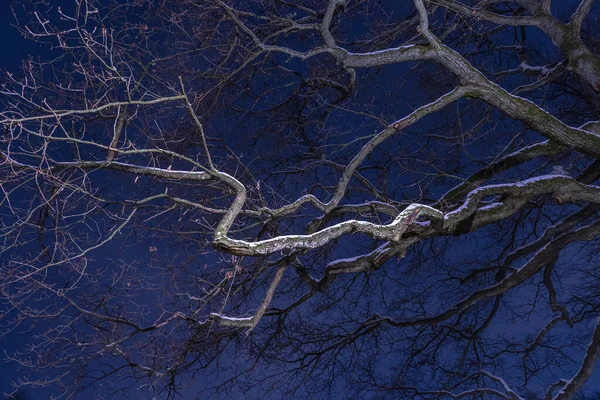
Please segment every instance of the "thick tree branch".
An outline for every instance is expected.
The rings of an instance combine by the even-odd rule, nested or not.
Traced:
[[[600,354],[600,318],[596,323],[595,327],[593,331],[591,341],[587,348],[583,361],[579,370],[558,393],[554,398],[554,400],[569,400],[574,398],[577,393],[590,378],[595,368],[598,357]]]

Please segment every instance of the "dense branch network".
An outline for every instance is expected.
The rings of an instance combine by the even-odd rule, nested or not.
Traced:
[[[21,81],[11,76],[0,91],[6,106],[0,117],[4,131],[0,153],[2,201],[2,253],[12,258],[1,270],[0,294],[20,315],[43,318],[76,313],[65,326],[73,327],[74,337],[58,330],[47,342],[68,342],[84,352],[67,349],[48,366],[55,369],[77,356],[82,366],[107,353],[122,363],[93,382],[129,367],[151,381],[168,380],[167,387],[175,389],[177,372],[205,368],[246,328],[245,341],[274,324],[256,358],[271,356],[269,350],[297,311],[325,295],[341,302],[341,277],[382,276],[376,272],[395,259],[400,270],[408,252],[445,240],[471,236],[491,227],[502,227],[511,241],[494,259],[456,279],[450,270],[418,295],[407,293],[382,315],[371,306],[332,323],[331,332],[314,333],[316,346],[298,354],[295,364],[301,370],[387,329],[398,333],[398,342],[413,340],[402,371],[406,374],[421,365],[420,354],[451,341],[464,343],[463,364],[471,350],[479,358],[483,334],[500,312],[502,299],[541,276],[552,320],[541,328],[531,344],[508,344],[501,350],[488,343],[490,364],[472,362],[437,391],[401,383],[395,389],[414,396],[451,397],[488,396],[510,399],[524,399],[498,372],[485,369],[506,354],[523,357],[523,375],[534,374],[527,358],[564,322],[572,329],[598,317],[598,305],[592,299],[579,309],[558,301],[553,269],[568,246],[596,241],[600,233],[600,163],[600,123],[556,117],[535,101],[516,95],[516,89],[531,92],[561,75],[563,64],[597,97],[600,87],[600,58],[582,39],[582,28],[594,2],[583,0],[565,24],[551,14],[550,1],[482,2],[472,6],[457,0],[415,0],[406,26],[413,30],[405,44],[380,48],[377,44],[402,33],[391,30],[363,43],[338,36],[346,14],[360,9],[358,2],[331,0],[321,9],[282,1],[289,14],[217,0],[185,3],[171,16],[169,32],[186,32],[185,9],[197,11],[202,22],[190,37],[203,45],[160,58],[145,40],[147,25],[142,24],[134,41],[114,39],[113,32],[91,22],[99,10],[92,2],[78,2],[75,16],[64,16],[76,26],[71,31],[52,28],[41,16],[39,31],[27,31],[36,39],[58,38],[60,47],[75,58],[75,78],[67,84],[55,83],[48,99],[32,66]],[[334,77],[305,79],[325,113],[317,122],[299,123],[327,136],[330,115],[350,110],[344,101],[357,93],[364,71],[413,63],[435,62],[452,83],[450,90],[410,112],[392,111],[375,133],[340,143],[324,138],[320,156],[289,171],[306,190],[292,190],[271,171],[251,174],[252,165],[269,149],[260,148],[260,129],[249,152],[256,160],[246,163],[241,157],[248,143],[237,146],[226,124],[205,124],[211,111],[209,100],[226,102],[228,87],[243,86],[246,72],[264,88],[270,83],[256,71],[285,74],[297,67],[294,63],[335,63]],[[428,164],[453,183],[444,190],[424,189],[427,175],[415,184],[393,176],[394,167],[374,167],[389,157],[421,159],[411,142],[414,129],[433,134],[426,124],[469,102],[486,109],[484,120],[495,113],[536,133],[535,140],[515,145],[512,131],[496,130],[504,147],[466,174],[449,159],[444,172],[431,157]],[[527,71],[544,74],[538,82],[509,90],[449,43],[454,29],[441,23],[440,12],[451,12],[462,19],[502,26],[537,27],[553,42],[566,61],[538,68],[522,62],[518,68],[496,74],[501,77]],[[141,280],[132,261],[119,261],[119,272],[102,276],[93,259],[119,241],[130,246],[144,241],[143,229],[174,243],[189,243],[186,257],[164,250],[163,263],[183,265],[202,255],[221,269],[214,273],[193,271],[186,280],[174,272],[165,281],[180,281],[160,295],[159,311],[129,311],[111,291],[132,284],[132,303],[145,303],[144,293],[163,290]],[[569,380],[561,379],[548,388],[548,398],[571,399],[591,377],[600,351],[600,326],[597,321],[580,342],[588,340],[579,369]],[[154,335],[158,344],[174,331],[173,356],[140,356],[144,336]],[[549,172],[545,160],[563,157],[579,164],[578,173]],[[55,299],[54,308],[28,305],[37,290]],[[205,76],[184,61],[203,51]],[[244,114],[260,116],[258,99],[252,106],[243,98]],[[96,336],[75,329],[79,315],[89,323]],[[360,239],[360,254],[346,255],[351,247],[343,242]],[[290,102],[278,99],[263,108],[282,111]],[[84,294],[86,282],[104,282],[101,290]],[[509,5],[493,9],[494,3],[518,3],[522,9],[511,14]],[[426,297],[438,289],[439,302],[433,307]],[[277,185],[289,194],[266,196],[266,184],[273,195]],[[404,195],[395,196],[386,186],[401,186]],[[534,164],[526,178],[514,171]],[[291,151],[271,165],[284,165]],[[197,90],[199,75],[209,83]],[[247,83],[248,98],[253,98],[253,83]],[[367,113],[351,112],[351,122]],[[42,346],[32,347],[31,354],[42,353]],[[461,133],[460,141],[471,140],[469,133]],[[331,91],[342,96],[330,102]],[[315,316],[316,326],[328,324]],[[519,230],[530,230],[521,241]],[[385,388],[373,377],[371,385]],[[148,252],[160,253],[153,243]],[[538,218],[521,225],[532,214]],[[304,145],[312,140],[300,134]],[[386,178],[371,178],[382,171]]]

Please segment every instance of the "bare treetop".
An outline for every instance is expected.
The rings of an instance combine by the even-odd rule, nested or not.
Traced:
[[[67,399],[94,393],[111,398],[136,393],[145,398],[265,397],[265,393],[280,398],[426,398],[572,399],[594,389],[594,370],[600,350],[600,277],[598,253],[600,225],[600,4],[591,0],[556,2],[545,0],[489,1],[452,0],[372,1],[73,0],[61,6],[24,0],[13,8],[17,30],[45,47],[39,56],[24,60],[22,69],[2,74],[0,120],[4,132],[0,144],[0,339],[11,344],[15,335],[26,334],[28,346],[6,352],[9,361],[25,369],[14,390],[42,387]]]

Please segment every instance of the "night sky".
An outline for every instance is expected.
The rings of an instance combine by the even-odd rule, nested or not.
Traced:
[[[43,58],[48,56],[48,51],[42,46],[24,39],[14,26],[14,18],[10,10],[19,1],[13,0],[0,0],[0,45],[2,49],[2,56],[0,60],[0,70],[16,71],[23,60],[30,56]],[[44,327],[25,325],[0,340],[0,350],[10,353],[20,348],[37,332]],[[13,364],[0,361],[0,393],[9,391],[11,380],[19,376]],[[385,70],[375,83],[382,86],[396,75],[407,73],[413,64],[396,66],[395,69]],[[497,332],[507,331],[513,334],[526,331],[532,327],[537,327],[545,321],[538,321],[533,318],[529,327],[505,325],[500,325],[493,328]],[[566,1],[562,2],[555,0],[553,6],[556,15],[568,15],[574,3]],[[597,366],[595,374],[588,382],[587,388],[591,390],[600,389],[600,371]],[[42,399],[47,397],[49,392],[45,389],[27,391],[32,399]],[[412,100],[421,101],[426,97],[422,94],[414,94],[415,86],[411,83],[405,86],[406,93],[413,95]],[[221,123],[239,128],[243,124],[239,121],[218,120],[210,122],[209,126],[215,126]],[[141,253],[142,247],[131,246],[132,252],[127,255],[133,259],[147,257]],[[412,105],[402,104],[393,112],[401,116],[410,111]],[[470,243],[464,242],[460,251],[460,255],[467,255],[470,251]],[[427,128],[434,129],[438,122],[432,121],[419,126],[420,129]],[[132,398],[130,394],[126,395],[117,394],[109,397],[113,399]],[[339,126],[352,125],[355,121],[351,118],[341,122]],[[92,390],[98,395],[105,395],[103,387],[97,387]],[[567,258],[577,259],[576,251],[570,251],[566,253]],[[546,40],[545,44],[547,52],[552,52],[551,44]],[[197,394],[192,387],[182,394]],[[535,40],[538,33],[531,31],[530,40]],[[351,248],[352,244],[348,243],[343,249]],[[573,358],[578,359],[581,354],[574,354]],[[521,293],[525,297],[531,293]],[[146,299],[150,305],[152,300]],[[123,183],[124,186],[131,183]],[[315,176],[322,172],[318,171]],[[258,106],[268,106],[263,104]]]
[[[0,3],[0,18],[2,18],[2,22],[0,26],[1,43],[3,52],[0,61],[0,67],[4,70],[15,70],[19,68],[22,60],[30,56],[42,55],[46,54],[42,46],[25,39],[18,31],[15,25],[15,19],[11,9],[19,2],[14,0],[5,0]]]
[[[0,2],[0,47],[2,50],[2,54],[0,58],[0,68],[4,74],[6,70],[11,71],[19,70],[22,60],[32,55],[39,54],[43,56],[43,49],[30,41],[24,39],[15,27],[15,21],[12,13],[11,8],[17,2],[13,0],[4,0]],[[4,358],[5,352],[9,354],[22,347],[30,337],[30,332],[24,332],[16,331],[0,339],[0,350]],[[0,397],[2,393],[12,392],[11,382],[19,377],[19,372],[15,370],[15,365],[8,363],[3,360],[0,364]],[[49,392],[41,389],[34,394],[30,393],[32,399],[48,398]]]

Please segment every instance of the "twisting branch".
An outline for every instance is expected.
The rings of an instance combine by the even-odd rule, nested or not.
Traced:
[[[597,270],[574,261],[567,272],[572,280],[586,273],[580,284],[558,287],[565,250],[593,260],[600,235],[600,134],[595,92],[600,78],[598,58],[582,40],[582,22],[597,15],[591,1],[582,0],[568,24],[555,19],[547,0],[421,0],[381,3],[342,0],[254,2],[215,0],[152,2],[126,0],[117,8],[80,0],[72,10],[34,8],[23,33],[52,46],[60,56],[54,60],[26,60],[21,74],[6,74],[0,89],[2,136],[0,140],[0,337],[29,322],[48,321],[49,329],[34,339],[27,351],[10,357],[24,365],[58,373],[34,384],[94,385],[103,379],[131,383],[167,398],[176,398],[182,381],[205,372],[224,379],[206,384],[217,394],[231,382],[274,388],[274,397],[314,397],[351,379],[359,397],[374,390],[402,397],[491,397],[520,400],[518,392],[540,375],[556,375],[579,341],[578,328],[598,317]],[[546,391],[546,398],[570,398],[589,380],[600,350],[598,321],[578,371],[571,380],[560,380]],[[509,340],[493,329],[513,317],[518,324],[537,311],[546,316],[531,336],[512,335]],[[533,26],[562,52],[562,60],[526,37]],[[432,382],[419,383],[418,376],[433,376]],[[57,26],[49,15],[55,11],[61,20]],[[518,364],[506,376],[499,372]],[[492,61],[491,50],[503,57]]]

